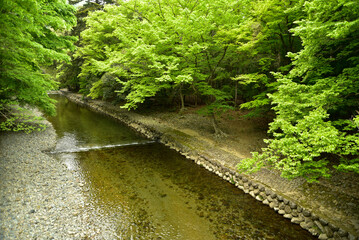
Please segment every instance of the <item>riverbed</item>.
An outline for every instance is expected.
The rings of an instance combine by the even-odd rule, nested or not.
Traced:
[[[70,102],[65,98],[57,98],[58,102],[57,117],[48,119],[54,128],[50,127],[44,132],[27,135],[21,133],[1,134],[1,197],[1,239],[52,239],[134,239],[313,239],[309,233],[285,219],[234,186],[183,157],[176,152],[158,143],[148,140],[112,119],[99,115]]]

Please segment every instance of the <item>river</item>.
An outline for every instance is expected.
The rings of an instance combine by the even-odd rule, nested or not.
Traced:
[[[308,232],[293,224],[269,208],[234,186],[177,153],[160,144],[144,138],[115,120],[91,111],[68,101],[65,97],[53,95],[57,102],[57,117],[47,117],[55,128],[58,138],[58,143],[52,153],[60,161],[67,166],[68,170],[76,173],[85,184],[83,192],[86,198],[85,208],[92,216],[105,223],[110,223],[112,227],[112,236],[108,239],[166,239],[170,240],[251,239],[314,239]]]

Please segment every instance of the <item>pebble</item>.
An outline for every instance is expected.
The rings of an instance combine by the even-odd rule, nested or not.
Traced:
[[[18,132],[0,133],[0,239],[12,240],[23,239],[81,239],[81,236],[96,236],[96,239],[116,239],[113,223],[100,218],[89,206],[84,210],[83,203],[87,201],[82,189],[84,184],[75,184],[82,181],[79,174],[68,169],[55,157],[43,152],[54,147],[56,143],[56,133],[52,126],[47,122],[49,126],[45,131],[28,134]]]

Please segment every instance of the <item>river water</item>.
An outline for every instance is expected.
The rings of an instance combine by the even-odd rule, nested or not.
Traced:
[[[58,136],[58,144],[52,153],[72,171],[79,175],[84,184],[85,204],[89,213],[98,220],[111,225],[111,233],[108,239],[164,239],[168,240],[255,239],[314,239],[309,233],[277,214],[273,210],[257,201],[237,188],[177,153],[160,144],[144,138],[125,126],[114,120],[81,107],[60,96],[53,96],[57,101],[57,116],[47,118],[53,124]]]

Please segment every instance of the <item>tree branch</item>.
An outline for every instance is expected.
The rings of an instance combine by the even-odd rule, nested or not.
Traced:
[[[163,13],[160,0],[158,0],[159,7],[161,15],[164,20],[165,22],[166,20]]]
[[[220,64],[223,60],[226,54],[228,47],[229,46],[225,46],[224,51],[221,57],[214,68],[213,69],[210,76],[208,77],[207,82],[209,82],[213,77],[216,71],[216,70]]]

